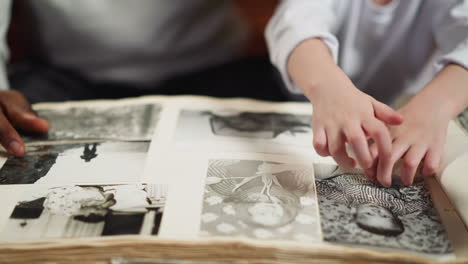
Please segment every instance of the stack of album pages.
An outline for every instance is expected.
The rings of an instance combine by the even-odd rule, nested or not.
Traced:
[[[22,135],[28,147],[26,155],[20,158],[9,156],[4,152],[0,158],[0,263],[206,263],[468,263],[468,158],[467,115],[463,114],[449,125],[445,156],[441,172],[434,177],[417,180],[413,186],[399,184],[397,172],[392,188],[385,188],[366,178],[359,169],[345,171],[336,166],[332,159],[320,157],[313,149],[311,124],[312,108],[309,103],[270,103],[244,99],[215,99],[204,97],[141,97],[136,99],[38,104],[33,107],[40,116],[50,121],[50,132],[45,135]]]

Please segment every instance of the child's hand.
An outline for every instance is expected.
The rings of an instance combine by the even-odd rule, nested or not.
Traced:
[[[375,178],[377,175],[377,180],[385,186],[390,186],[393,168],[397,161],[402,160],[402,165],[400,173],[402,183],[408,185],[412,184],[418,168],[421,168],[422,175],[427,176],[431,175],[437,172],[440,164],[446,138],[447,127],[450,120],[450,116],[445,114],[439,109],[432,106],[422,105],[417,106],[413,104],[403,108],[400,112],[404,117],[404,123],[398,126],[394,126],[390,128],[393,143],[391,158],[386,161],[379,162],[377,172],[371,170],[367,171],[371,178]],[[378,152],[374,148],[371,152]]]
[[[326,156],[331,155],[340,166],[347,168],[354,167],[356,162],[346,153],[346,142],[350,145],[360,166],[365,169],[369,168],[372,164],[373,160],[369,151],[368,138],[372,138],[378,149],[380,162],[389,162],[391,151],[391,139],[388,129],[385,125],[396,125],[402,123],[402,118],[396,111],[358,90],[347,76],[334,62],[331,57],[328,49],[320,39],[311,39],[303,42],[292,52],[288,64],[288,71],[293,81],[304,93],[312,103],[314,111],[312,125],[314,135],[313,144],[319,155]]]
[[[401,179],[404,184],[412,184],[417,170],[421,166],[421,174],[427,176],[438,172],[440,165],[445,143],[448,124],[451,119],[468,106],[468,90],[466,86],[468,82],[468,71],[460,66],[454,65],[448,65],[420,92],[405,106],[399,111],[403,116],[405,120],[401,125],[389,128],[393,139],[391,159],[382,161],[379,153],[378,146],[371,146],[371,153],[378,157],[380,163],[365,172],[371,177],[376,178],[384,185],[389,186],[391,183],[391,178],[393,167],[398,160],[402,159]]]
[[[402,123],[402,118],[397,112],[355,88],[349,80],[343,78],[341,81],[338,75],[331,78],[333,80],[322,93],[318,93],[314,95],[313,104],[314,111],[312,123],[314,136],[313,141],[313,145],[319,155],[323,156],[327,156],[331,155],[338,164],[345,168],[350,168],[355,167],[356,163],[346,152],[346,143],[348,143],[354,153],[359,166],[364,169],[370,168],[373,162],[373,158],[369,150],[368,140],[370,137],[374,141],[379,153],[379,162],[384,162],[389,163],[391,151],[391,138],[386,124],[391,125],[396,125]]]

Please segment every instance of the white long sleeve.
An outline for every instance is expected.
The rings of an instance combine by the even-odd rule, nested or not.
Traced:
[[[439,71],[445,66],[450,63],[458,64],[468,70],[468,0],[455,0],[452,5],[447,6],[448,10],[440,11],[441,15],[434,20],[433,30],[437,49],[441,55],[436,61],[436,70]]]
[[[5,65],[6,65],[8,58],[8,49],[6,43],[6,34],[10,21],[10,16],[11,0],[0,0],[0,90],[4,90],[9,88]]]
[[[289,78],[286,65],[288,58],[298,44],[305,39],[313,37],[322,38],[329,47],[335,59],[339,58],[339,65],[355,84],[360,89],[383,101],[389,102],[402,91],[407,88],[431,59],[436,58],[435,68],[439,72],[446,64],[455,63],[468,69],[468,0],[429,0],[393,1],[392,5],[380,6],[374,5],[368,0],[323,0],[284,0],[269,25],[266,34],[272,62],[280,71],[284,80],[290,91],[299,92]],[[427,78],[433,78],[433,71]]]
[[[278,68],[290,92],[295,93],[302,93],[292,82],[288,74],[287,67],[288,58],[294,49],[303,41],[310,38],[319,38],[323,40],[329,48],[336,63],[338,59],[339,44],[336,35],[340,19],[336,14],[336,10],[334,10],[335,1],[331,0],[283,0],[276,11],[266,28],[266,38],[272,63]]]

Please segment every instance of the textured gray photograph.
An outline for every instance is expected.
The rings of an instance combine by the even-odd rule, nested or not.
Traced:
[[[89,184],[133,183],[139,181],[139,177],[145,162],[150,142],[148,141],[137,141],[135,142],[102,142],[50,145],[28,146],[26,154],[22,157],[16,157],[10,156],[0,170],[0,184]]]
[[[144,235],[154,235],[158,234],[168,190],[167,185],[158,185],[154,184],[148,185],[134,184],[136,185],[111,185],[81,186],[75,185],[59,186],[37,185],[30,189],[17,203],[0,236],[1,241],[19,241],[49,238],[91,237],[102,236],[137,234]]]
[[[465,131],[466,132],[468,133],[468,107],[466,110],[461,113],[457,116],[456,120]]]
[[[161,106],[157,104],[119,105],[97,105],[90,106],[78,106],[66,108],[60,108],[40,109],[36,110],[39,116],[49,121],[50,125],[50,129],[48,133],[43,135],[24,135],[25,142],[50,141],[83,140],[151,140],[154,130],[159,119],[159,115],[161,110]]]
[[[277,239],[301,241],[320,241],[321,238],[317,204],[313,181],[313,168],[294,164],[287,164],[253,160],[210,160],[208,166],[201,219],[201,236],[218,236],[245,237],[263,239]]]
[[[432,202],[430,195],[422,179],[410,186],[406,186],[396,183],[390,188],[384,187],[366,177],[362,172],[357,170],[344,172],[335,165],[315,164],[314,167],[317,193],[321,218],[322,230],[325,241],[344,244],[396,249],[431,254],[444,254],[452,251],[445,229]]]
[[[256,147],[260,151],[266,147],[279,144],[286,146],[310,146],[311,138],[310,115],[296,115],[283,113],[263,112],[242,112],[230,110],[216,111],[201,111],[183,110],[180,114],[177,126],[176,137],[177,146],[183,148],[215,147],[227,150],[247,150],[244,148],[252,148]]]

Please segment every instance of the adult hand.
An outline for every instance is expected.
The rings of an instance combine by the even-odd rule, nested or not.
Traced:
[[[35,133],[44,133],[48,131],[49,126],[47,121],[38,117],[31,107],[29,103],[26,99],[20,92],[12,90],[6,90],[4,91],[0,91],[0,144],[11,154],[18,157],[24,155],[25,151],[25,147],[23,142],[16,129],[20,129],[24,131]]]

